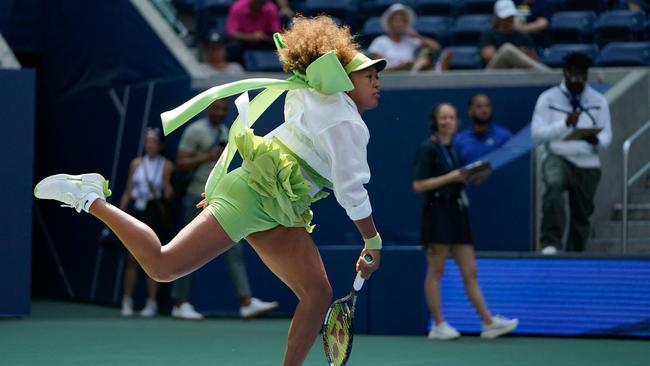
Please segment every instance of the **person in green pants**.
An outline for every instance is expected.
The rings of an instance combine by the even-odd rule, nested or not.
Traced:
[[[570,209],[568,237],[565,250],[581,252],[585,249],[590,229],[590,217],[594,210],[594,198],[601,174],[599,152],[611,143],[612,137],[610,115],[608,103],[604,96],[588,85],[588,69],[592,62],[584,53],[571,53],[566,56],[563,71],[564,78],[560,84],[542,93],[537,100],[532,123],[532,136],[535,143],[544,144],[546,152],[542,167],[543,180],[545,187],[543,198],[541,240],[543,254],[554,254],[563,247],[562,240],[565,228],[566,216],[564,206],[563,193],[568,192]],[[595,133],[583,135],[580,139],[572,139],[576,129],[591,129]]]

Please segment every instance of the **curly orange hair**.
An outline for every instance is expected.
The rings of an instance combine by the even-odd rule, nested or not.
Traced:
[[[335,51],[338,59],[344,67],[355,57],[360,47],[355,41],[348,26],[339,27],[330,17],[321,15],[313,18],[298,16],[293,19],[293,25],[290,30],[286,30],[281,34],[286,48],[278,51],[280,59],[283,63],[284,70],[288,72],[296,70],[304,74],[308,65],[324,54],[330,51]]]

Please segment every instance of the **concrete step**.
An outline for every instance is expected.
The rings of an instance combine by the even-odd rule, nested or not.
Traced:
[[[586,245],[585,252],[595,253],[622,254],[622,243],[620,238],[618,239],[590,239]],[[626,254],[650,255],[650,238],[643,239],[628,239]]]
[[[629,203],[628,206],[628,220],[650,220],[650,203]],[[616,203],[612,211],[611,218],[613,220],[622,220],[622,204]]]
[[[592,225],[592,238],[597,239],[621,239],[622,235],[622,225],[621,221],[605,221],[603,222],[597,222]],[[650,240],[650,221],[630,221],[628,224],[628,238],[633,239],[646,239]]]
[[[650,203],[650,189],[635,188],[631,188],[629,192],[629,203]]]

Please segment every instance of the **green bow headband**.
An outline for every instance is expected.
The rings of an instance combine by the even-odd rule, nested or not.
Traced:
[[[344,67],[337,58],[335,51],[330,51],[319,57],[308,66],[304,75],[294,70],[294,75],[285,80],[266,78],[254,78],[246,79],[213,87],[201,93],[174,109],[162,113],[161,117],[164,134],[168,135],[204,110],[216,100],[253,90],[264,89],[250,103],[247,127],[252,126],[267,108],[286,91],[295,89],[312,88],[324,94],[331,94],[353,90],[354,86],[347,75],[374,65],[379,72],[385,67],[386,63],[385,59],[372,60],[361,53],[357,53],[351,62]],[[234,137],[243,133],[245,128],[242,123],[239,115],[231,127],[227,146],[211,173],[219,175],[213,178],[216,182],[225,174],[236,151]],[[278,49],[286,48],[280,34],[276,33],[273,38]]]

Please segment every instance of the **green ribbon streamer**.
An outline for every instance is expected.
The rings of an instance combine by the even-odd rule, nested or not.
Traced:
[[[267,78],[254,78],[242,80],[213,87],[201,93],[174,109],[161,114],[164,135],[167,135],[180,127],[205,109],[216,100],[253,90],[264,89],[250,103],[249,129],[269,106],[286,91],[305,88],[312,88],[324,94],[331,94],[353,90],[354,86],[336,55],[335,51],[330,51],[317,59],[308,66],[304,75],[297,72],[286,80]],[[230,129],[228,144],[212,171],[206,187],[206,197],[211,197],[214,189],[219,181],[225,174],[237,150],[234,138],[244,133],[244,127],[238,115]],[[280,35],[276,34],[274,38],[278,49],[284,48]]]

